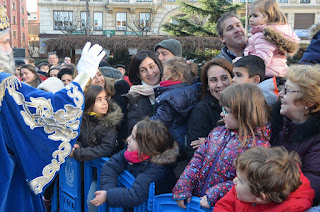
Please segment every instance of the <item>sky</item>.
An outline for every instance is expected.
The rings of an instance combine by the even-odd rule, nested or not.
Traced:
[[[26,0],[27,7],[27,11],[30,12],[36,12],[37,10],[37,0]]]

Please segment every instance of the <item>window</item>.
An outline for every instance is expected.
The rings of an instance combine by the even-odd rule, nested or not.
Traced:
[[[240,0],[241,3],[246,3],[247,0]],[[247,1],[250,2],[252,2],[252,0]]]
[[[112,0],[115,2],[128,2],[130,0]]]
[[[16,8],[16,7],[15,3],[12,3],[12,10],[15,10]]]
[[[176,0],[167,0],[167,2],[176,2]]]
[[[140,13],[140,29],[142,29],[144,31],[150,31],[150,13]]]
[[[137,2],[152,2],[152,0],[137,0]]]
[[[94,12],[94,30],[102,30],[103,28],[103,24],[102,26],[103,20],[103,13],[101,12]]]
[[[300,0],[300,3],[310,3],[310,0]]]
[[[17,17],[13,16],[12,21],[13,25],[17,24],[16,23],[16,18]]]
[[[288,0],[279,0],[279,3],[288,3]]]
[[[81,21],[81,28],[80,26],[81,30],[85,30],[86,24],[86,12],[82,12],[80,13]]]
[[[22,40],[25,41],[25,33],[23,33],[22,36]]]
[[[21,19],[22,28],[23,26],[24,28],[25,22],[24,24],[24,19]]]
[[[24,14],[24,7],[22,7],[21,10],[22,14]]]
[[[127,14],[128,13],[116,13],[116,30],[126,30]]]
[[[15,30],[13,32],[13,38],[16,39],[17,39],[17,34]]]
[[[54,29],[56,30],[60,30],[68,27],[72,27],[73,23],[73,12],[71,11],[54,11],[53,17],[54,25]]]

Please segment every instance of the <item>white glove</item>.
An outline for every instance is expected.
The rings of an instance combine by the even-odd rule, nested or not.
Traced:
[[[77,68],[79,74],[82,73],[87,73],[93,79],[97,71],[99,64],[101,60],[105,55],[105,51],[102,51],[103,47],[97,44],[96,44],[91,47],[91,43],[89,42],[87,42],[82,51],[81,57],[78,63]]]

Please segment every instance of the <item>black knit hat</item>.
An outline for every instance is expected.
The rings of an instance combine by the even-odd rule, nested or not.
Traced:
[[[175,56],[183,57],[182,56],[182,48],[181,44],[178,40],[172,39],[166,39],[168,40],[164,40],[157,44],[154,49],[155,51],[156,52],[159,47],[161,47],[168,50]]]

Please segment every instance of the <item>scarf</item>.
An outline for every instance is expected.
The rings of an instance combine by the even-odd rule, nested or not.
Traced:
[[[146,160],[151,157],[149,155],[141,154],[139,158],[138,151],[135,151],[129,152],[127,149],[124,154],[125,159],[130,163],[140,163]]]
[[[149,99],[152,105],[154,105],[155,101],[155,96],[153,88],[159,87],[159,84],[152,86],[147,84],[143,81],[141,81],[142,85],[135,85],[131,86],[129,92],[127,93],[131,94],[134,97],[136,97],[140,95],[149,97]]]
[[[174,81],[176,80],[164,80],[166,81],[161,81],[160,83],[160,87],[168,87],[172,85],[180,84],[182,82],[180,80]]]

